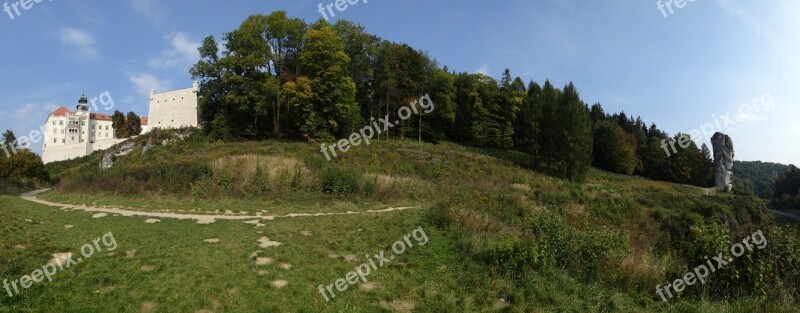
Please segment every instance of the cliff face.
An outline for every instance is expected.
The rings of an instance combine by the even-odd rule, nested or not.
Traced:
[[[711,139],[713,148],[716,188],[721,191],[731,192],[732,188],[732,179],[733,175],[732,168],[733,168],[735,152],[731,138],[727,135],[717,132]]]

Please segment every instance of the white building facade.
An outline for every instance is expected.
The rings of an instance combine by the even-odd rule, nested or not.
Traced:
[[[42,159],[45,164],[53,162],[68,160],[85,156],[99,150],[105,150],[128,139],[116,138],[111,117],[105,114],[91,113],[87,98],[83,96],[79,100],[74,112],[62,106],[49,115],[45,125]],[[156,128],[167,129],[198,126],[198,85],[196,81],[191,88],[158,93],[151,91],[149,105],[150,117],[141,117],[142,133],[146,133]]]
[[[191,88],[170,91],[158,93],[154,90],[151,90],[149,102],[149,109],[148,122],[150,128],[170,129],[186,127],[198,127],[198,97],[199,87],[198,82],[194,82]]]

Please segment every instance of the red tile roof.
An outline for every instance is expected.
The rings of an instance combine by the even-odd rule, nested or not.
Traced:
[[[75,113],[63,106],[61,106],[50,114],[52,116],[64,116]],[[90,113],[90,120],[95,120],[112,121],[112,117],[108,115],[99,113]],[[141,125],[148,125],[148,117],[145,116],[140,118]]]
[[[64,116],[72,113],[70,110],[63,106],[61,106],[53,112],[50,114],[53,116]]]
[[[109,116],[104,114],[96,113],[90,113],[90,120],[101,120],[110,121],[113,119]]]

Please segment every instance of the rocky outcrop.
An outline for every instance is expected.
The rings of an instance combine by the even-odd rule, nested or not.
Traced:
[[[136,145],[133,140],[129,140],[114,146],[106,151],[100,163],[100,168],[105,169],[111,168],[118,157],[127,155],[132,152]]]
[[[148,134],[147,142],[145,143],[143,138],[136,138],[128,140],[111,147],[105,153],[99,165],[103,169],[112,168],[119,158],[130,154],[138,146],[142,147],[141,157],[143,157],[152,149],[158,146],[164,146],[179,142],[191,136],[195,130],[194,128],[183,129],[164,131],[157,129]]]
[[[717,132],[712,136],[711,141],[713,149],[715,176],[715,186],[719,191],[732,192],[732,184],[733,174],[732,170],[734,161],[735,152],[731,138],[727,135]]]

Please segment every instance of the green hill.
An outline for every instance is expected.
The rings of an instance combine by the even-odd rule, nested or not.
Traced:
[[[262,211],[270,214],[356,212],[386,208],[421,206],[420,210],[368,218],[338,216],[322,241],[287,254],[307,264],[306,271],[289,285],[297,298],[275,301],[298,311],[353,312],[384,310],[387,305],[410,302],[418,312],[502,311],[515,312],[544,310],[589,311],[747,312],[755,310],[792,311],[797,294],[796,258],[790,256],[799,242],[795,233],[774,227],[762,200],[752,196],[712,194],[698,188],[591,170],[586,183],[577,183],[547,176],[524,168],[525,154],[473,148],[448,143],[432,144],[403,141],[377,141],[366,147],[355,148],[328,163],[315,144],[275,141],[222,143],[197,134],[170,144],[157,146],[141,153],[150,138],[137,138],[137,145],[128,155],[116,157],[112,169],[98,168],[103,153],[47,166],[60,182],[41,198],[60,203],[122,206],[130,210],[205,213],[229,211],[254,214]],[[348,271],[346,264],[325,266],[314,252],[349,247],[365,254],[387,248],[393,239],[385,235],[407,233],[415,224],[429,230],[436,243],[381,273],[398,281],[383,281],[385,290],[377,295],[353,291],[339,296],[331,307],[314,299],[321,298],[315,287],[318,281],[333,281]],[[691,286],[664,304],[656,293],[656,285],[665,285],[706,262],[705,256],[714,256],[761,229],[770,243],[765,249],[750,251],[710,277],[706,284]],[[264,309],[260,301],[241,300],[221,305],[233,312]],[[292,231],[320,226],[321,219],[290,221]],[[383,233],[379,240],[354,234],[352,229]],[[156,254],[151,256],[172,263],[177,254]],[[164,299],[165,304],[187,306],[186,299]],[[169,134],[158,134],[155,143],[171,138]],[[276,230],[290,226],[277,219]],[[169,240],[183,241],[178,230]],[[233,278],[233,282],[248,283],[250,278]],[[44,301],[45,293],[29,301]],[[184,225],[185,232],[200,227]],[[21,273],[0,273],[12,277]]]
[[[789,170],[790,166],[782,164],[757,161],[734,161],[734,182],[737,188],[744,190],[744,191],[754,193],[763,198],[771,198],[774,192],[775,179],[781,174]]]

